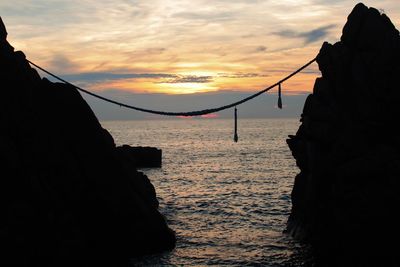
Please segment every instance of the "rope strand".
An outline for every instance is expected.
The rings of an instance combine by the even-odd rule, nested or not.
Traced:
[[[73,84],[50,72],[27,59],[27,62],[36,67],[40,70],[47,74],[64,83],[69,85],[82,92],[92,96],[100,99],[104,101],[130,109],[147,113],[168,116],[199,116],[214,113],[234,107],[244,103],[270,90],[285,81],[289,79],[303,70],[316,61],[316,57],[298,69],[279,81],[272,85],[266,88],[243,99],[233,103],[219,107],[209,109],[205,109],[196,111],[180,112],[172,112],[148,109],[134,106],[123,103],[107,98],[84,89]]]

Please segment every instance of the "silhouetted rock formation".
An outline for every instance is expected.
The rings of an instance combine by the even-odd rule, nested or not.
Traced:
[[[2,213],[0,223],[0,266],[16,265],[45,266],[92,266],[99,262],[103,266],[116,266],[118,262],[127,262],[129,257],[172,249],[175,243],[174,233],[169,229],[163,217],[157,210],[158,204],[154,188],[146,176],[136,171],[125,156],[118,151],[110,134],[102,128],[89,106],[75,89],[65,84],[53,83],[39,77],[38,73],[28,65],[22,52],[15,52],[6,40],[7,32],[0,19],[0,82],[1,88],[0,121],[0,160],[1,164],[0,187],[0,209]]]
[[[162,150],[155,147],[132,147],[128,145],[124,145],[116,148],[122,153],[131,158],[132,162],[132,164],[138,168],[157,168],[162,166]]]
[[[358,4],[351,13],[343,30],[341,41],[333,45],[324,42],[317,59],[323,77],[316,80],[313,93],[307,98],[301,118],[302,123],[295,136],[291,136],[287,141],[301,171],[296,177],[292,195],[292,211],[288,224],[288,231],[298,238],[311,242],[316,250],[320,266],[400,266],[400,260],[397,255],[399,248],[399,220],[397,215],[400,205],[400,137],[397,125],[400,118],[400,90],[399,86],[400,68],[400,40],[399,33],[386,15],[373,8],[368,8],[362,4]]]

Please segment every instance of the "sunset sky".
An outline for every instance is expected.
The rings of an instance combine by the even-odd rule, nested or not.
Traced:
[[[0,14],[9,32],[8,40],[16,49],[24,51],[29,59],[71,81],[91,90],[102,91],[122,91],[129,93],[150,94],[154,93],[185,94],[208,92],[244,91],[253,92],[268,86],[316,56],[323,41],[335,42],[339,40],[342,28],[350,11],[358,1],[334,0],[180,0],[116,0],[112,1],[78,0],[19,0],[9,1],[1,0],[0,5]],[[310,91],[316,76],[320,73],[314,63],[310,68],[284,85],[285,92],[295,94]],[[365,5],[377,7],[387,13],[397,27],[400,23],[400,6],[398,0],[382,0],[378,1],[364,1]]]

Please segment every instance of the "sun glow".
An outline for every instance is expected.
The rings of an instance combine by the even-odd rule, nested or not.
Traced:
[[[218,90],[218,87],[205,84],[201,83],[168,83],[164,84],[158,84],[157,87],[159,88],[154,90],[159,90],[159,92],[170,94],[189,94],[198,93],[209,92]]]

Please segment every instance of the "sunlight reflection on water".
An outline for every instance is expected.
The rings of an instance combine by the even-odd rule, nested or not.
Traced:
[[[291,207],[290,196],[295,176],[298,170],[285,141],[288,134],[294,134],[299,126],[298,119],[239,119],[239,143],[233,143],[233,121],[218,119],[194,119],[188,120],[139,121],[102,122],[103,126],[111,132],[117,145],[126,144],[134,146],[154,146],[163,149],[163,167],[159,169],[150,169],[144,170],[156,188],[157,194],[160,201],[160,210],[166,217],[171,228],[176,231],[178,240],[176,250],[164,254],[146,257],[137,261],[132,261],[132,265],[222,265],[303,266],[302,247],[283,233]]]

